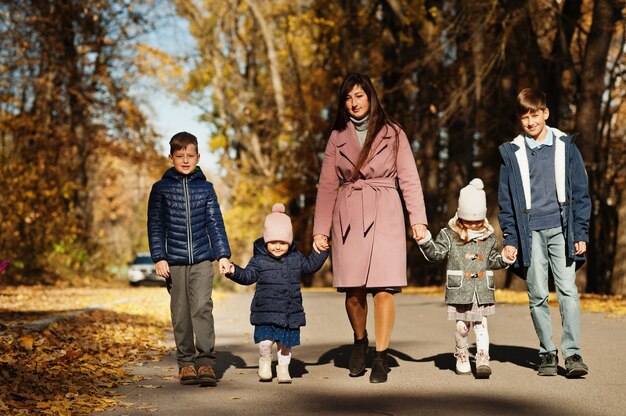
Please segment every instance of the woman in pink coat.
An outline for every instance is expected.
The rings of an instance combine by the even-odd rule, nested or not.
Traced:
[[[387,363],[387,350],[395,319],[395,302],[393,295],[406,285],[406,230],[399,188],[408,211],[414,240],[425,238],[427,221],[421,185],[411,147],[403,130],[387,116],[382,107],[370,78],[362,74],[350,74],[344,78],[339,92],[337,116],[325,152],[316,202],[313,244],[315,251],[328,249],[330,236],[332,241],[333,286],[346,293],[345,308],[354,333],[354,343],[349,362],[350,376],[359,376],[365,373],[365,358],[368,347],[366,326],[367,312],[367,293],[373,293],[374,305],[376,349],[369,381],[373,383],[386,382],[389,369]]]

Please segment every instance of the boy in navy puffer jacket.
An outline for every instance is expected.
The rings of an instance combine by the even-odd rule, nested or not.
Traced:
[[[173,165],[151,189],[148,207],[148,233],[151,256],[156,265],[156,273],[167,279],[171,297],[171,315],[177,351],[176,356],[179,367],[179,377],[181,384],[199,384],[203,386],[214,386],[217,380],[213,369],[216,359],[214,352],[215,336],[212,312],[213,261],[219,259],[220,273],[227,273],[231,253],[218,200],[212,184],[208,182],[197,164],[199,159],[197,138],[190,133],[180,132],[171,138],[169,160]]]
[[[278,363],[276,370],[278,383],[292,383],[288,368],[291,358],[291,348],[300,344],[300,327],[305,325],[305,317],[300,286],[302,274],[310,274],[319,270],[329,255],[325,250],[317,253],[313,250],[308,258],[299,252],[293,239],[291,220],[285,213],[284,204],[274,204],[271,214],[266,217],[263,237],[256,240],[254,244],[254,254],[245,269],[233,264],[226,276],[239,284],[248,285],[256,283],[255,293],[251,306],[251,324],[255,325],[254,340],[259,344],[260,354],[258,375],[261,381],[272,381],[272,345],[277,344]]]

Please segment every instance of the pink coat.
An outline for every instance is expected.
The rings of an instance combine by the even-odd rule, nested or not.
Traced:
[[[396,184],[397,179],[408,211],[411,224],[427,224],[422,188],[413,154],[405,134],[401,129],[398,136],[399,142],[397,156],[395,152],[394,132],[391,126],[384,127],[374,140],[369,161],[360,170],[365,179],[350,182],[361,149],[353,123],[349,122],[345,131],[333,131],[326,147],[317,195],[313,233],[331,236],[332,242],[333,287],[391,287],[406,286],[406,239],[407,233],[400,196]]]

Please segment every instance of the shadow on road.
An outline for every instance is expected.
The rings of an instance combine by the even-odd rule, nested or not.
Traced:
[[[448,394],[407,394],[403,392],[378,392],[374,390],[365,394],[361,392],[352,394],[312,391],[308,393],[299,394],[296,402],[294,398],[286,398],[293,403],[286,403],[284,407],[306,409],[307,414],[357,414],[361,415],[368,414],[392,415],[405,414],[440,415],[451,414],[495,415],[497,414],[518,415],[563,414],[563,409],[554,403],[537,403],[531,400],[523,400],[511,398],[491,397],[483,397],[467,392],[456,392]]]
[[[258,367],[256,366],[248,366],[242,358],[227,351],[217,351],[217,357],[215,367],[214,366],[215,373],[218,379],[221,379],[226,371],[232,366],[238,369],[249,369]]]
[[[533,348],[517,346],[490,344],[490,350],[489,354],[492,361],[497,361],[505,363],[508,362],[519,366],[536,370],[537,366],[536,362],[538,359],[538,350]],[[476,353],[476,349],[474,347],[471,352]]]
[[[537,369],[538,350],[532,348],[517,346],[490,344],[490,351],[491,360],[506,363],[511,363],[518,366],[535,370]],[[408,362],[433,362],[438,369],[446,371],[455,371],[455,358],[453,352],[443,352],[439,354],[428,357],[418,358],[414,358],[400,351],[393,349],[388,349],[388,361],[391,368],[400,366],[398,360]],[[294,367],[294,374],[299,375],[306,373],[305,366],[316,366],[328,364],[332,362],[335,367],[347,369],[349,356],[353,345],[347,344],[329,350],[320,356],[317,362],[306,363],[299,361]],[[371,368],[371,362],[373,354],[373,348],[367,353],[366,367]],[[474,356],[476,353],[476,347],[472,347],[470,350]]]
[[[496,361],[504,363],[511,363],[518,366],[536,370],[537,368],[536,360],[538,359],[538,350],[531,348],[517,346],[490,344],[490,349],[489,354],[492,361]],[[426,362],[433,361],[436,367],[441,370],[451,371],[455,372],[455,358],[453,352],[443,353],[411,361],[422,362]],[[476,347],[471,347],[470,351],[475,357],[476,353]]]
[[[258,364],[254,363],[250,365],[246,364],[245,360],[239,356],[235,355],[228,351],[217,351],[217,358],[215,366],[215,373],[218,379],[221,379],[229,368],[233,367],[237,369],[258,369]],[[304,374],[308,374],[306,367],[308,364],[298,359],[292,358],[289,367],[290,375],[294,378],[301,378]],[[275,363],[276,359],[274,359],[273,370],[273,377],[276,377]]]
[[[306,366],[316,366],[328,364],[332,362],[335,367],[348,369],[348,361],[352,348],[352,344],[347,344],[329,350],[320,356],[316,363],[302,363]],[[393,349],[388,349],[388,363],[389,367],[398,367],[399,365],[396,357],[404,361],[417,361],[408,355]],[[366,356],[366,368],[371,368],[373,355],[374,355],[374,348],[370,347]]]

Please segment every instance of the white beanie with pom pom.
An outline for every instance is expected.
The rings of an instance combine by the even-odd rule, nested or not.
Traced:
[[[458,209],[457,214],[460,219],[471,221],[476,221],[485,219],[487,213],[486,198],[483,181],[478,178],[474,178],[467,186],[461,189],[458,204]]]
[[[291,245],[293,238],[293,233],[291,219],[285,213],[285,206],[280,203],[275,203],[272,208],[272,213],[266,217],[264,225],[264,235],[263,235],[265,243],[276,241],[280,241],[285,242]]]

